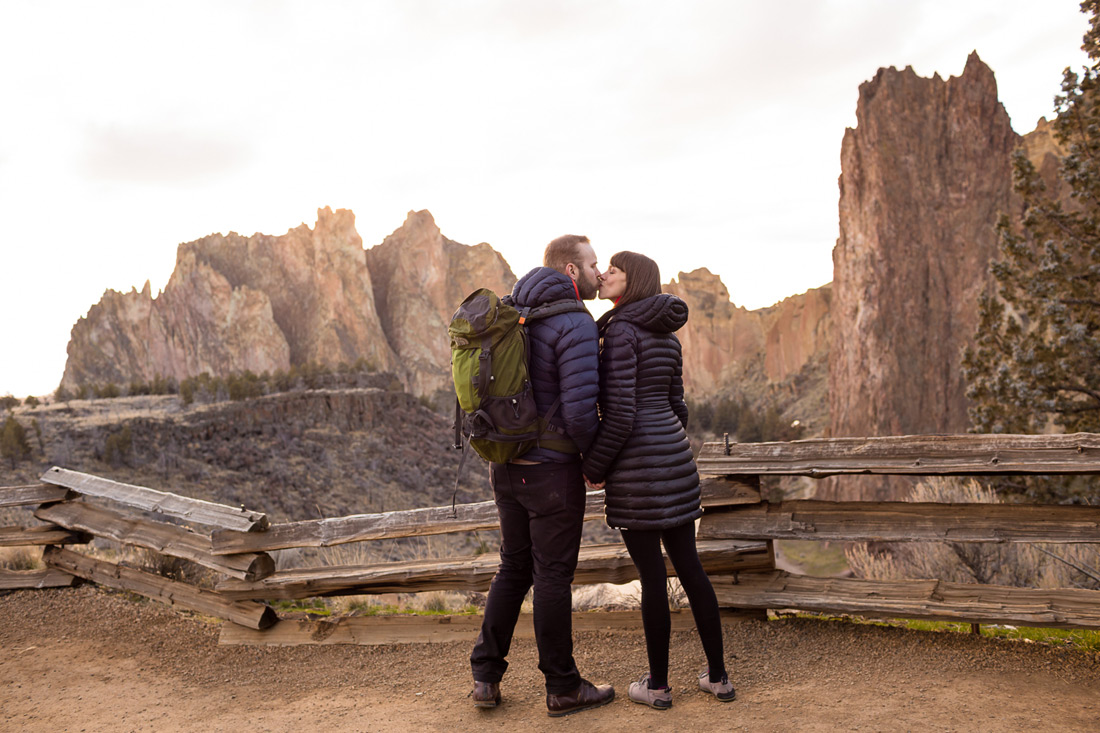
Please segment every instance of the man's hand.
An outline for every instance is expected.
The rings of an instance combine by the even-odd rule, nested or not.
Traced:
[[[586,486],[591,490],[600,490],[605,488],[606,481],[601,482],[597,484],[592,482],[586,475],[584,479]]]

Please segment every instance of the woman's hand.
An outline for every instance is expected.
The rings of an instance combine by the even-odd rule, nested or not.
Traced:
[[[587,487],[591,490],[599,490],[604,488],[606,481],[601,482],[597,484],[592,482],[587,476],[584,476],[584,480]]]

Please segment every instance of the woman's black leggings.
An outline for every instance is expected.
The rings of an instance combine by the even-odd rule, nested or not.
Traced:
[[[621,535],[640,576],[641,584],[641,607],[652,688],[667,686],[671,622],[667,592],[667,572],[661,549],[661,541],[687,595],[708,664],[711,680],[716,681],[725,675],[721,621],[716,597],[711,584],[701,565],[696,548],[694,521],[666,530],[621,530]]]

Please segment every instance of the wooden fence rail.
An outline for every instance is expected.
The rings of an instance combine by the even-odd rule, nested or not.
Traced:
[[[944,582],[939,580],[874,580],[843,578],[815,578],[775,571],[767,573],[745,573],[726,578],[713,578],[716,593],[721,604],[745,608],[793,608],[810,611],[907,618],[1068,628],[1100,628],[1100,591],[1077,589],[1038,589]]]
[[[1100,542],[1100,506],[1076,506],[886,502],[784,501],[776,504],[762,503],[731,508],[711,516],[700,526],[699,537],[709,539],[753,539],[763,537],[775,539],[908,542],[913,541],[1083,543]]]
[[[217,530],[212,533],[212,551],[215,555],[307,547],[324,547],[360,541],[443,534],[462,531],[495,529],[498,525],[496,506],[493,500],[463,505],[435,507],[276,524],[261,532],[244,532],[229,530]],[[761,501],[758,484],[740,477],[709,477],[702,483],[703,507],[714,507]],[[604,491],[587,492],[585,521],[601,519],[603,515]]]
[[[37,485],[6,487],[0,488],[0,507],[36,505],[65,499],[70,494],[69,490],[63,487],[52,486],[47,484],[35,484]]]
[[[789,608],[817,611],[1044,626],[1100,628],[1100,590],[1015,588],[957,584],[934,580],[882,581],[848,578],[814,578],[778,572],[774,564],[773,540],[904,541],[1100,543],[1100,507],[881,502],[761,501],[760,476],[864,474],[954,475],[1022,473],[1100,474],[1100,434],[1057,436],[983,435],[827,439],[763,444],[705,443],[698,458],[705,511],[698,530],[700,554],[723,606],[744,609]],[[35,516],[45,526],[0,528],[0,546],[45,544],[46,571],[0,571],[0,590],[73,584],[79,577],[221,618],[252,631],[242,635],[252,642],[278,619],[265,600],[402,591],[487,588],[499,559],[495,554],[359,566],[305,568],[276,572],[269,550],[497,528],[496,507],[490,502],[275,524],[263,514],[55,467],[46,472],[38,485],[0,488],[0,506],[36,505]],[[204,565],[221,575],[213,591],[59,547],[87,543],[92,535]],[[623,582],[635,577],[632,563],[621,545],[582,547],[576,583]],[[587,496],[586,519],[602,519],[602,492]],[[283,626],[278,644],[293,637]]]
[[[274,560],[265,553],[246,553],[218,556],[212,555],[210,538],[176,525],[130,517],[114,511],[80,501],[65,501],[40,507],[34,514],[36,518],[72,530],[78,530],[134,546],[152,550],[165,555],[189,560],[229,576],[252,581],[271,575],[275,569]]]
[[[1046,474],[1100,474],[1100,435],[1088,433],[1063,435],[949,435],[814,439],[786,442],[732,444],[727,455],[724,443],[706,443],[699,457],[699,471],[713,474],[802,475],[818,478],[847,474],[921,475]]]
[[[248,510],[190,498],[139,486],[121,483],[79,472],[53,467],[40,478],[43,482],[68,489],[83,495],[103,498],[146,511],[215,527],[249,532],[266,530],[269,523],[266,515]]]
[[[277,573],[261,581],[249,582],[226,579],[215,587],[224,597],[236,599],[300,599],[320,596],[440,590],[486,591],[500,562],[498,553],[486,553],[477,557],[419,560],[374,565],[295,569]],[[727,541],[700,541],[698,548],[703,567],[709,573],[723,574],[740,571],[767,571],[774,568],[774,558],[766,541],[744,542]],[[574,584],[625,583],[637,578],[636,569],[623,544],[590,545],[581,547]],[[675,575],[675,570],[666,559],[666,566],[670,575]]]

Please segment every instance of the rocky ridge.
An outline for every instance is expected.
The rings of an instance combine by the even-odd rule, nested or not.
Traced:
[[[176,267],[163,293],[154,298],[149,287],[127,293],[108,291],[74,327],[62,386],[71,389],[83,383],[150,381],[157,375],[180,379],[206,372],[219,376],[242,371],[273,372],[308,363],[333,365],[365,359],[378,370],[397,374],[408,392],[426,396],[450,387],[447,323],[456,306],[475,284],[506,294],[516,278],[503,258],[487,243],[469,246],[445,238],[429,211],[411,211],[404,224],[377,245],[364,250],[351,211],[323,208],[313,229],[303,225],[282,236],[217,234],[179,246]],[[737,386],[757,397],[768,384],[784,382],[824,349],[828,339],[828,288],[816,289],[756,312],[735,306],[720,278],[705,269],[681,274],[665,288],[687,300],[694,314],[681,335],[685,345],[685,382],[691,394],[700,400]]]
[[[832,286],[826,285],[788,298],[770,307],[751,311],[735,305],[720,278],[704,267],[688,273],[682,272],[663,289],[684,299],[690,310],[689,322],[678,334],[683,347],[685,389],[691,399],[704,400],[721,395],[739,395],[758,405],[765,401],[776,402],[783,410],[810,427],[811,433],[820,434],[826,424],[823,400],[810,401],[793,408],[800,398],[824,392],[831,327],[830,306]]]
[[[993,288],[989,265],[999,254],[995,223],[1002,212],[1018,218],[1021,208],[1012,191],[1011,155],[1020,145],[1053,184],[1059,152],[1044,119],[1028,137],[1017,136],[998,97],[994,73],[972,52],[960,77],[919,78],[912,69],[882,69],[860,88],[856,128],[848,129],[843,139],[840,185],[840,235],[835,248],[832,317],[834,331],[829,363],[830,433],[835,436],[868,436],[966,432],[968,426],[966,388],[960,366],[961,352],[972,338],[978,319],[978,295]],[[903,493],[911,483],[904,479],[854,478],[830,480],[819,496],[847,500],[890,499]]]
[[[379,245],[365,252],[351,211],[322,208],[314,228],[303,225],[282,236],[217,234],[179,246],[175,269],[163,292],[154,298],[149,287],[127,293],[108,291],[73,328],[62,386],[71,389],[86,383],[149,381],[158,375],[179,380],[205,372],[217,375],[246,371],[273,372],[308,363],[331,365],[365,360],[380,370],[396,373],[413,393],[426,394],[447,385],[449,366],[445,326],[466,282],[477,282],[506,293],[516,279],[503,259],[487,245],[468,247],[443,238],[429,212],[411,212],[406,222]]]

